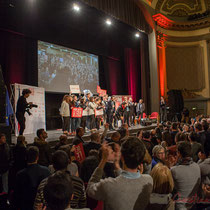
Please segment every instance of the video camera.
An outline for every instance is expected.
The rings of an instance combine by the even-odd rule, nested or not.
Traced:
[[[32,115],[30,111],[29,110],[33,108],[38,108],[38,105],[34,104],[30,104],[28,108],[27,107],[26,111],[30,117],[30,115]]]

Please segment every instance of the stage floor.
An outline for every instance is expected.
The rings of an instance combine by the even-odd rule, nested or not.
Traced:
[[[56,130],[49,130],[47,131],[48,135],[47,141],[51,144],[49,145],[54,145],[59,140],[59,136],[63,134],[62,130],[60,129]],[[154,129],[157,125],[158,124],[154,123],[153,124],[149,126],[145,126],[137,125],[129,127],[129,131],[130,135],[136,135],[136,133],[140,130],[149,130]],[[31,134],[28,134],[24,135],[28,144],[30,144],[34,142],[34,137],[35,139],[36,135],[35,133]],[[83,138],[85,141],[89,141],[90,139],[90,132],[86,132]],[[14,135],[12,135],[12,143],[15,143],[16,145],[16,138],[18,138]],[[75,136],[68,136],[68,142],[71,143],[74,137]],[[112,136],[110,135],[118,129],[112,131],[108,131],[107,136]],[[98,131],[103,134],[104,128],[102,128]]]

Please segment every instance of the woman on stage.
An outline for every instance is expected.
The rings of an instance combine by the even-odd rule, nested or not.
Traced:
[[[69,100],[69,95],[65,95],[63,98],[63,101],[62,101],[60,113],[62,117],[63,127],[62,125],[63,129],[63,133],[65,134],[69,134],[70,128],[70,111],[69,102],[70,98]]]

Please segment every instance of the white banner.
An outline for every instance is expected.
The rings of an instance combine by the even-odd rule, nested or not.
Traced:
[[[95,116],[103,116],[104,112],[103,113],[103,109],[99,109],[101,110],[95,110]]]
[[[30,111],[32,115],[29,116],[27,112],[25,113],[26,123],[26,127],[24,131],[23,135],[27,134],[31,134],[36,133],[37,129],[38,129],[42,128],[46,130],[46,126],[45,109],[45,92],[44,88],[37,87],[19,84],[15,84],[15,113],[18,99],[22,94],[22,90],[25,89],[30,89],[32,93],[31,92],[30,96],[26,99],[28,103],[31,102],[39,107],[30,109]],[[18,135],[18,125],[17,118],[15,122],[16,125],[15,134]],[[31,142],[27,142],[29,143],[33,143],[35,139],[31,139]]]
[[[70,85],[70,92],[74,94],[74,93],[78,93],[79,94],[80,93],[80,89],[79,85]]]

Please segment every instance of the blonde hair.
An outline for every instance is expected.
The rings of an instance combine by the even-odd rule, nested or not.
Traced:
[[[64,101],[66,101],[69,96],[70,95],[64,95],[63,100]]]
[[[153,180],[153,193],[164,194],[168,194],[172,192],[174,187],[174,183],[172,175],[170,170],[166,165],[165,167],[162,163],[158,163],[152,170],[150,175],[152,176]]]

